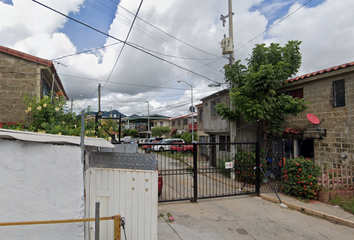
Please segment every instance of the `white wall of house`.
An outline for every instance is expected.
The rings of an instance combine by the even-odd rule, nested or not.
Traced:
[[[41,220],[51,220],[84,218],[84,199],[83,166],[81,162],[81,150],[79,146],[65,145],[60,145],[12,140],[0,139],[0,151],[1,155],[0,166],[0,201],[1,207],[0,222],[36,221]],[[64,224],[34,225],[22,226],[10,226],[0,227],[0,239],[6,239],[46,240],[67,239],[84,239],[84,223],[66,223]]]

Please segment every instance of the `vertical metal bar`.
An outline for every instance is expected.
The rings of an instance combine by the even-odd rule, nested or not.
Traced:
[[[99,240],[100,232],[100,203],[98,200],[95,205],[95,240]]]
[[[193,186],[194,194],[192,202],[197,202],[198,194],[198,175],[197,158],[197,148],[195,144],[193,142],[193,164],[194,178],[194,182]]]
[[[257,124],[257,134],[256,151],[256,184],[255,182],[256,188],[256,193],[259,197],[260,193],[260,159],[260,122],[258,119]]]
[[[114,221],[114,240],[120,240],[121,238],[121,217],[120,215],[116,215],[113,217]]]
[[[85,124],[85,110],[84,108],[81,112],[81,136],[80,147],[83,148],[84,146],[84,140]]]
[[[119,120],[119,143],[121,143],[121,126],[122,124],[121,119],[121,115],[120,113]]]

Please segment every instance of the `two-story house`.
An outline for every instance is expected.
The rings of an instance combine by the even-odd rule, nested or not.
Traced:
[[[351,62],[304,75],[288,80],[288,84],[283,86],[279,91],[296,97],[302,98],[309,102],[307,110],[295,117],[291,116],[287,118],[284,128],[283,137],[287,138],[285,149],[287,157],[292,157],[301,156],[313,158],[318,162],[325,162],[334,163],[349,162],[354,165],[354,127],[353,123],[354,89],[354,62]],[[317,125],[313,118],[318,119],[320,123]]]
[[[25,113],[27,107],[23,101],[23,94],[28,94],[32,97],[34,96],[41,98],[46,95],[50,95],[53,88],[54,97],[61,96],[68,97],[54,66],[53,61],[48,60],[33,56],[25,53],[1,46],[0,47],[0,102],[1,106],[0,119],[0,123],[9,122],[18,122],[28,117]]]
[[[192,131],[192,118],[193,120],[193,132],[197,132],[197,113],[192,113],[185,115],[181,115],[169,118],[171,131],[171,135],[181,135],[185,132],[187,132],[191,133]],[[193,119],[192,117],[193,115]]]

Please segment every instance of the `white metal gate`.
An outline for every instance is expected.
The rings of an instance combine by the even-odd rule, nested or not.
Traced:
[[[95,218],[95,202],[100,201],[100,216],[103,217],[107,216],[120,215],[125,218],[125,226],[127,239],[157,239],[157,220],[158,188],[158,171],[144,170],[117,169],[107,168],[91,168],[86,169],[86,202],[87,216],[91,218]],[[113,221],[102,221],[100,224],[100,239],[104,240],[109,239],[113,239]],[[94,240],[95,232],[94,221],[87,224],[86,236],[90,239]],[[122,230],[122,239],[124,234]]]

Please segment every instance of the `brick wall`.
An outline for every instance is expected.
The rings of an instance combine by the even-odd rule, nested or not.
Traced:
[[[4,53],[0,53],[0,118],[0,122],[17,122],[28,117],[25,112],[27,108],[23,101],[23,94],[26,93],[32,96],[40,97],[40,67],[35,63],[16,57]]]
[[[303,79],[294,84],[290,84],[285,89],[288,91],[303,88],[304,100],[310,102],[308,105],[308,110],[295,117],[292,116],[287,118],[286,127],[314,128],[315,126],[307,120],[306,115],[309,113],[315,114],[320,119],[321,123],[319,126],[327,130],[327,135],[321,140],[314,140],[314,157],[317,162],[341,163],[343,159],[339,156],[344,152],[348,153],[348,158],[344,160],[345,161],[349,160],[352,165],[354,162],[354,123],[352,123],[354,115],[354,68],[350,71],[338,71],[338,74],[330,74],[333,76],[325,77],[326,73],[315,77],[317,78],[310,80]],[[331,94],[332,82],[340,79],[345,79],[345,106],[341,107],[332,107],[329,102]],[[319,137],[317,134],[305,134],[304,138]]]

